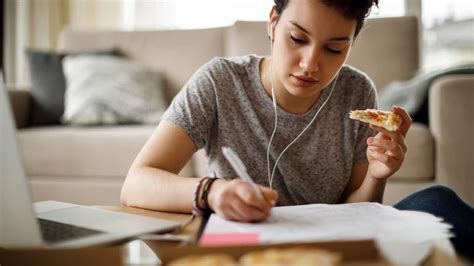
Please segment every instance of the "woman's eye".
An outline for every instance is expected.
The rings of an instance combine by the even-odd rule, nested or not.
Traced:
[[[326,50],[332,53],[337,54],[341,54],[341,51],[339,50],[334,49],[327,47],[326,46]]]
[[[306,41],[299,39],[291,35],[290,36],[291,40],[295,43],[298,44],[302,44],[306,43]]]

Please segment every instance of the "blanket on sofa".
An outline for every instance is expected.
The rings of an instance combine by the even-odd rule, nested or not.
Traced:
[[[412,79],[405,81],[398,81],[390,83],[379,95],[379,108],[383,110],[390,110],[392,105],[397,105],[405,108],[415,122],[429,124],[428,109],[428,101],[429,89],[431,85],[436,79],[446,75],[455,74],[474,74],[474,63],[468,63],[422,74],[416,76]]]

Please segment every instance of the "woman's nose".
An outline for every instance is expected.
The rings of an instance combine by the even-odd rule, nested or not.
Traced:
[[[317,72],[319,69],[319,56],[316,51],[315,49],[311,49],[311,50],[304,54],[301,59],[299,63],[299,67],[306,72]]]

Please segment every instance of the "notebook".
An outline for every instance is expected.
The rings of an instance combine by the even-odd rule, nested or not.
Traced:
[[[32,203],[32,198],[19,149],[16,137],[16,131],[7,91],[0,71],[0,218],[0,247],[80,247],[117,242],[135,238],[142,234],[166,232],[178,228],[180,223],[172,221],[105,210],[58,201],[47,201]]]

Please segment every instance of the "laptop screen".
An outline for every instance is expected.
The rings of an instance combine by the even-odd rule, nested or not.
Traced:
[[[37,221],[34,214],[31,198],[30,190],[23,165],[23,161],[20,155],[18,147],[16,131],[8,93],[3,79],[3,75],[0,72],[0,218],[0,246],[7,247],[29,247],[42,245],[42,240]]]

